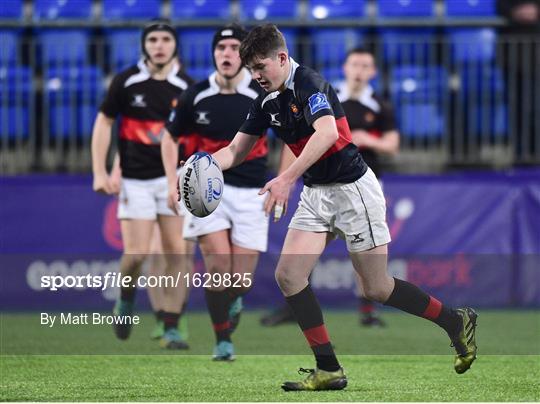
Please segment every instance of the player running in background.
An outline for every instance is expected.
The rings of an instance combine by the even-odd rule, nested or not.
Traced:
[[[286,209],[290,190],[301,175],[305,184],[299,205],[291,221],[276,271],[276,279],[300,326],[315,356],[317,369],[300,369],[309,374],[305,380],[298,382],[286,382],[281,386],[285,390],[328,390],[343,389],[347,383],[346,376],[336,357],[325,326],[320,306],[308,282],[309,276],[326,245],[337,236],[345,238],[353,266],[361,278],[366,296],[371,299],[433,321],[447,332],[457,352],[454,365],[456,372],[462,373],[469,369],[476,356],[475,328],[477,315],[472,309],[452,309],[408,282],[390,277],[387,272],[387,244],[391,241],[385,218],[385,200],[376,177],[362,159],[357,147],[353,144],[349,127],[342,107],[333,88],[315,71],[299,65],[289,56],[283,35],[273,24],[267,24],[253,29],[242,43],[240,50],[242,60],[251,71],[253,77],[265,91],[252,105],[248,117],[231,143],[213,155],[224,171],[242,163],[268,127],[272,127],[278,136],[287,143],[297,158],[290,167],[263,187],[260,194],[269,192],[270,196],[265,203],[265,211],[280,216]]]
[[[118,74],[114,78],[94,124],[92,140],[93,189],[97,192],[112,194],[115,190],[106,169],[106,158],[110,143],[112,126],[117,117],[121,118],[119,130],[119,151],[122,176],[118,213],[124,247],[120,265],[122,276],[131,276],[133,281],[131,287],[122,288],[113,311],[117,316],[129,316],[133,315],[136,290],[135,283],[143,263],[150,251],[150,245],[155,222],[159,224],[166,263],[166,272],[169,276],[185,271],[187,247],[181,235],[183,220],[167,207],[167,183],[161,159],[160,146],[160,134],[171,107],[181,93],[186,90],[191,80],[182,72],[177,58],[178,42],[175,30],[165,21],[157,20],[149,23],[142,32],[141,43],[143,57],[138,64]],[[160,341],[162,347],[172,349],[187,349],[187,345],[180,336],[177,329],[178,322],[187,292],[183,284],[179,288],[167,287],[165,292],[163,321],[165,325],[165,332]],[[131,331],[131,324],[115,324],[115,333],[119,339],[127,339]]]
[[[226,361],[234,359],[234,349],[231,339],[231,334],[237,326],[242,305],[242,298],[250,289],[259,254],[267,250],[268,222],[263,209],[264,196],[257,194],[265,182],[268,151],[266,137],[262,136],[254,144],[241,165],[224,173],[225,186],[221,202],[211,216],[200,218],[187,214],[184,226],[184,237],[197,239],[203,256],[207,272],[213,274],[231,274],[233,279],[243,279],[237,287],[227,287],[222,283],[216,283],[205,289],[205,297],[216,338],[213,359]],[[177,205],[176,174],[177,148],[175,140],[190,132],[198,135],[199,150],[212,153],[228,145],[244,121],[252,102],[262,92],[256,82],[252,81],[250,73],[243,67],[239,54],[240,43],[248,33],[237,24],[217,29],[212,42],[213,57],[216,70],[209,78],[194,85],[183,94],[167,125],[162,144],[162,154],[169,185],[169,207],[175,209]]]
[[[343,67],[345,78],[336,89],[351,131],[352,143],[359,147],[363,159],[379,180],[382,171],[380,155],[395,156],[399,150],[399,133],[396,125],[394,113],[390,105],[379,97],[374,91],[370,83],[377,73],[374,56],[368,51],[362,48],[354,48],[348,52]],[[365,326],[385,326],[384,321],[377,315],[373,302],[365,298],[361,282],[357,279],[357,289],[359,297],[359,310],[361,314],[360,323]]]

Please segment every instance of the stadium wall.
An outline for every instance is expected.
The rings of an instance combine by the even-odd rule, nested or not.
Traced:
[[[455,305],[468,304],[481,307],[540,307],[540,169],[504,173],[492,173],[433,176],[388,176],[383,179],[388,208],[387,215],[393,241],[390,246],[390,270],[393,275],[414,282],[445,301]],[[117,200],[92,193],[90,176],[33,176],[22,177],[3,177],[0,183],[3,197],[0,206],[0,306],[2,310],[58,310],[62,309],[109,310],[117,293],[116,289],[63,289],[53,292],[40,288],[41,275],[103,275],[117,270],[122,243],[116,213]],[[343,242],[337,240],[328,247],[312,277],[312,283],[324,305],[341,308],[354,307],[354,276]],[[262,257],[255,278],[255,287],[246,300],[249,308],[278,305],[282,298],[275,283],[273,272],[293,209],[289,209],[286,219],[270,226],[269,252]],[[190,303],[192,309],[205,308],[202,288],[193,288]],[[146,293],[139,293],[139,304],[148,308]],[[204,272],[202,261],[197,256],[196,272]],[[298,186],[291,201],[297,201],[301,187]]]

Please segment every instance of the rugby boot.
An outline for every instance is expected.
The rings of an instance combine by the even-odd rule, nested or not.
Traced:
[[[300,368],[298,372],[300,374],[307,373],[308,375],[305,380],[298,382],[284,382],[281,387],[285,391],[310,391],[333,390],[343,390],[347,385],[347,379],[342,368],[336,371],[331,372],[318,369],[308,369]]]
[[[451,338],[452,344],[456,351],[456,354],[454,364],[455,371],[459,374],[466,372],[471,366],[477,356],[476,334],[477,318],[478,316],[474,310],[470,308],[464,308],[456,310],[462,319],[462,327],[459,333],[455,337]]]

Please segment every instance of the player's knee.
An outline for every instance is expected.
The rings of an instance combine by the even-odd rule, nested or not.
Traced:
[[[124,257],[122,258],[126,261],[126,266],[133,269],[140,268],[146,259],[148,255],[149,254],[145,254],[137,253],[139,254],[124,253]]]
[[[275,274],[275,278],[277,283],[282,291],[286,291],[292,288],[298,281],[295,276],[294,271],[289,270],[283,267],[277,267]]]
[[[380,285],[374,284],[376,285],[364,285],[364,291],[363,296],[367,299],[376,302],[384,303],[388,297],[388,293],[387,289],[384,285]]]

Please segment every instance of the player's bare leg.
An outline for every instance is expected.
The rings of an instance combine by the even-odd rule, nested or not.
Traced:
[[[160,231],[156,222],[150,246],[150,252],[148,260],[148,275],[156,278],[165,275],[165,270],[166,262],[163,253]],[[164,295],[163,288],[159,287],[147,288],[149,300],[156,319],[156,325],[151,334],[151,339],[159,339],[163,336],[164,330],[163,318],[164,308]]]
[[[367,298],[399,309],[414,315],[428,319],[443,328],[449,336],[457,352],[454,365],[456,373],[463,373],[468,370],[475,359],[477,350],[475,338],[476,314],[472,309],[468,308],[455,310],[443,304],[414,285],[408,282],[390,277],[387,272],[387,245],[382,245],[367,251],[350,253],[354,268],[362,279],[365,294]]]
[[[136,290],[136,282],[140,274],[141,268],[148,255],[154,224],[154,220],[143,220],[123,219],[121,222],[121,229],[124,246],[124,252],[121,258],[120,265],[120,270],[122,277],[130,276],[132,280],[131,286],[121,289],[120,296],[115,305],[113,312],[116,316],[131,316],[133,313]],[[130,337],[131,327],[131,323],[124,323],[114,325],[115,334],[118,338],[124,340]]]
[[[323,232],[319,233],[303,231],[289,228],[275,274],[277,282],[293,312],[303,333],[313,352],[316,360],[316,369],[300,369],[309,374],[305,380],[298,382],[286,382],[281,386],[285,391],[302,390],[336,390],[343,389],[347,384],[347,380],[333,350],[323,319],[322,311],[316,298],[308,283],[309,276],[327,244],[332,238],[331,234]]]
[[[227,361],[234,360],[234,350],[231,339],[229,312],[232,300],[223,282],[215,283],[211,281],[211,285],[205,289],[205,297],[216,338],[216,345],[214,349],[213,360]],[[198,237],[199,244],[204,260],[207,273],[212,274],[219,274],[219,279],[223,280],[225,274],[231,274],[233,261],[232,256],[232,248],[228,229],[215,232]]]
[[[356,279],[356,294],[358,298],[358,308],[360,315],[360,319],[359,321],[362,326],[369,327],[382,327],[386,326],[385,322],[380,318],[375,308],[375,303],[365,297],[365,294],[361,280],[361,279],[357,274]]]
[[[191,259],[191,254],[188,255],[186,243],[181,236],[181,231],[183,223],[183,217],[179,216],[158,215],[158,221],[162,240],[163,254],[166,263],[165,268],[165,275],[175,280],[180,277],[181,281],[176,286],[172,284],[164,285],[163,290],[164,295],[163,304],[163,308],[164,334],[160,342],[162,347],[170,349],[188,349],[187,343],[183,340],[178,331],[178,324],[181,314],[181,310],[186,300],[187,294],[187,283],[183,278],[189,269],[187,261]]]

